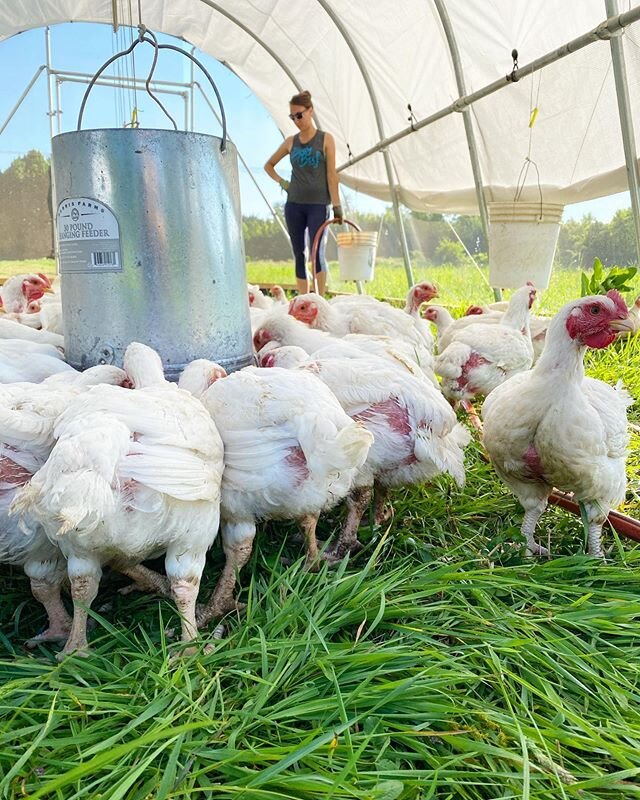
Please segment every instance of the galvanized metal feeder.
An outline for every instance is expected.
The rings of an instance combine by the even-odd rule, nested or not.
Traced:
[[[196,358],[211,358],[231,372],[253,362],[236,150],[227,139],[224,111],[218,90],[203,65],[189,53],[172,45],[159,45],[153,35],[140,25],[140,35],[131,47],[108,60],[94,76],[83,98],[76,131],[58,135],[51,141],[58,262],[61,277],[66,359],[81,370],[99,363],[122,364],[123,354],[130,341],[144,342],[160,352],[168,379],[176,379],[185,365]],[[222,138],[176,130],[160,130],[135,128],[82,130],[82,117],[89,92],[104,68],[143,41],[152,44],[157,51],[146,86],[150,94],[149,84],[160,48],[176,50],[195,62],[206,73],[222,109]]]

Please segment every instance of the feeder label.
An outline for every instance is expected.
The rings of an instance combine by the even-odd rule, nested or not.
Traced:
[[[120,272],[122,268],[119,227],[117,219],[111,209],[99,201],[86,197],[66,198],[57,207],[56,226],[58,245],[59,269],[60,273]]]

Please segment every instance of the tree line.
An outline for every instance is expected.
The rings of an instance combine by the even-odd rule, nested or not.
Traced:
[[[5,171],[0,171],[0,261],[47,257],[53,254],[53,236],[51,174],[49,161],[38,151],[34,150],[15,159]],[[403,220],[408,244],[412,259],[417,265],[463,264],[469,252],[481,265],[487,263],[487,243],[479,217],[447,215],[411,211],[404,209]],[[597,257],[605,266],[637,264],[635,232],[631,208],[616,211],[611,221],[605,224],[586,214],[580,221],[570,220],[561,226],[555,260],[555,267],[590,269]],[[243,219],[243,233],[247,260],[288,260],[292,257],[288,241],[281,227],[275,220],[246,215]],[[356,209],[347,209],[347,216],[366,230],[379,232],[378,258],[401,257],[402,251],[398,225],[392,209],[388,209],[384,214],[358,213]],[[330,236],[326,253],[331,260],[336,258],[335,243]],[[282,207],[276,207],[276,211],[283,220]]]

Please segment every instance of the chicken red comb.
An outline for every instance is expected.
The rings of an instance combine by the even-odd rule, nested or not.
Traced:
[[[38,273],[38,275],[45,283],[50,289],[52,285],[50,280],[47,275],[46,275],[42,273]]]
[[[607,292],[607,297],[611,299],[614,303],[619,312],[626,317],[628,314],[628,309],[625,301],[621,294],[617,290],[613,289]]]
[[[480,306],[474,305],[470,305],[464,313],[464,316],[472,315],[476,315],[483,314],[484,310]]]

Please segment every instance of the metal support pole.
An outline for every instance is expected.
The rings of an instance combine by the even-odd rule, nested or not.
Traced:
[[[125,75],[119,76],[105,73],[101,75],[101,79],[106,79],[118,82],[120,86],[129,89],[135,83],[137,88],[144,87],[146,83],[146,79]],[[73,77],[88,78],[92,77],[94,73],[89,73],[66,70],[61,70],[51,69],[49,74],[65,79],[69,79]],[[185,82],[162,80],[153,78],[150,84],[154,89],[159,86],[170,87],[175,87],[183,90],[189,86]]]
[[[183,98],[184,106],[184,130],[189,132],[189,123],[190,119],[189,106],[189,91],[185,91],[181,93]]]
[[[61,80],[56,77],[55,84],[56,112],[56,126],[58,134],[62,132],[61,117],[62,113],[61,104]]]
[[[0,133],[1,135],[14,115],[42,72],[47,69],[46,65],[41,65],[37,70],[33,77],[25,89],[0,128]]]
[[[123,82],[120,78],[111,77],[109,78],[100,78],[95,81],[95,85],[99,85],[121,89],[123,86]],[[84,77],[65,77],[63,76],[59,78],[60,83],[67,82],[86,84],[93,78],[89,73]],[[153,80],[150,85],[154,92],[179,96],[184,96],[185,92],[156,86]],[[136,88],[145,88],[145,79],[135,79],[135,84]]]
[[[487,209],[484,193],[481,169],[479,160],[477,144],[471,116],[471,109],[468,105],[461,111],[465,130],[481,223],[487,246],[489,241],[489,229]],[[448,44],[455,76],[458,94],[463,97],[466,93],[466,88],[460,55],[452,25],[446,8],[444,0],[434,0],[435,4]],[[494,288],[494,295],[496,300],[502,300],[502,291],[498,288]]]
[[[51,50],[50,29],[47,25],[45,29],[45,53],[46,57],[47,79],[48,110],[50,133],[50,140],[54,135],[54,124],[53,119],[54,115],[53,104],[53,97],[51,81]]]
[[[384,128],[381,114],[374,87],[365,64],[351,36],[340,18],[326,0],[317,0],[330,18],[344,39],[359,69],[364,81],[374,113],[379,136],[384,138]],[[391,193],[394,210],[398,226],[405,269],[409,286],[413,285],[414,281],[409,250],[407,242],[406,233],[399,202],[398,189],[394,177],[392,160],[387,148],[379,148],[382,150],[389,188]]]
[[[638,169],[637,154],[628,86],[622,38],[618,35],[613,35],[610,40],[611,55],[618,107],[630,196],[635,228],[637,257],[640,262],[640,175]],[[617,0],[605,0],[606,13],[608,17],[615,17],[618,13]]]
[[[190,122],[188,130],[193,132],[195,129],[195,95],[194,91],[195,77],[195,64],[193,60],[190,60],[190,81],[189,86],[190,108]],[[196,48],[194,45],[191,50],[191,55],[194,55]]]

